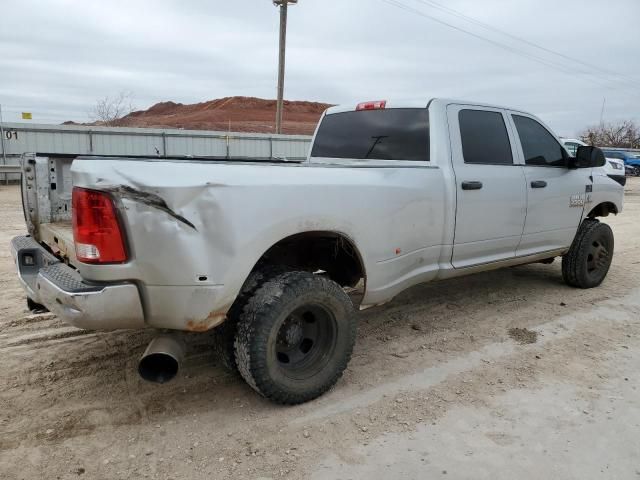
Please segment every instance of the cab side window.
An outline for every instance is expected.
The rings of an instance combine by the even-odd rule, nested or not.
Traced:
[[[464,162],[468,164],[513,165],[513,160],[510,142],[502,114],[498,112],[464,109],[459,111],[459,122]]]
[[[520,139],[525,159],[526,165],[561,167],[565,167],[565,153],[563,148],[555,138],[538,122],[528,117],[517,115],[513,115],[513,119]]]

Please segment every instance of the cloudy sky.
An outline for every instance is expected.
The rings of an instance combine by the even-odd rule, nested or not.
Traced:
[[[341,0],[303,0],[289,9],[286,98],[339,103],[372,99],[447,96],[495,103],[520,108],[538,114],[562,135],[573,135],[587,125],[599,123],[604,98],[604,121],[640,118],[640,0]],[[21,111],[33,112],[34,122],[57,123],[67,120],[86,121],[88,112],[97,99],[124,90],[133,92],[135,105],[142,109],[165,99],[188,104],[236,94],[274,99],[276,93],[278,12],[270,0],[147,0],[105,1],[69,0],[23,0],[2,6],[0,20],[0,97],[5,121],[18,121]],[[531,44],[566,55],[561,57]]]

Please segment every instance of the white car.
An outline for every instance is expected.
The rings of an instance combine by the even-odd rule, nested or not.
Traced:
[[[623,160],[615,158],[606,157],[606,162],[602,169],[606,175],[624,186],[626,184],[625,165]],[[569,153],[574,156],[579,146],[587,146],[587,144],[578,139],[570,138],[560,138]]]

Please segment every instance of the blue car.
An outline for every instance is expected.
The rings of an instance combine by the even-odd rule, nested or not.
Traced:
[[[640,151],[618,150],[619,149],[613,150],[602,148],[606,158],[613,158],[620,159],[624,161],[627,173],[633,175],[640,176]]]

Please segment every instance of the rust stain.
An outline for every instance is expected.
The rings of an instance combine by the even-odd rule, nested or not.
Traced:
[[[62,255],[66,257],[69,257],[69,248],[66,243],[59,241],[56,245],[58,252]]]
[[[186,325],[186,330],[194,332],[204,332],[209,330],[217,326],[223,322],[226,318],[226,312],[211,312],[205,319],[201,320],[189,320]]]

